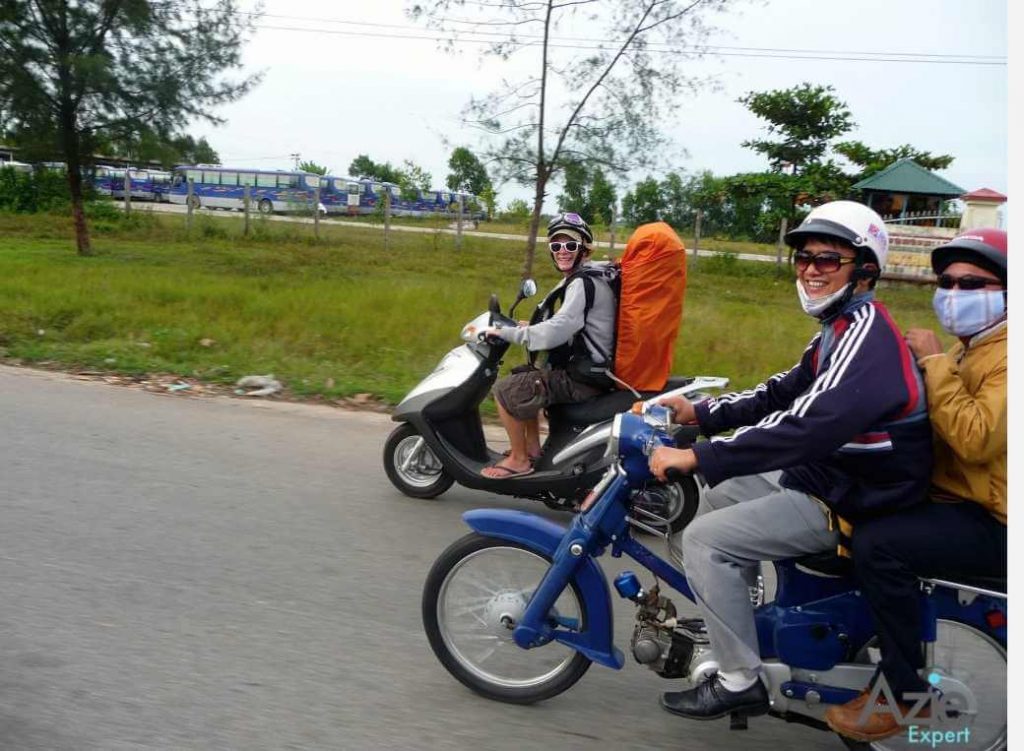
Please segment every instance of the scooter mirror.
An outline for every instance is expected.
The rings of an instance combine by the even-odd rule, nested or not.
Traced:
[[[520,297],[523,299],[534,296],[537,292],[537,285],[534,279],[528,278],[523,280],[520,292]]]

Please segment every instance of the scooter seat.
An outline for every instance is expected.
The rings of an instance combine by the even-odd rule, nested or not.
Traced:
[[[584,427],[611,419],[615,415],[628,410],[637,399],[631,391],[617,390],[593,397],[585,402],[556,404],[547,407],[548,420],[575,427]],[[661,391],[640,392],[642,400],[646,400],[666,391],[683,387],[693,382],[693,377],[670,377]]]

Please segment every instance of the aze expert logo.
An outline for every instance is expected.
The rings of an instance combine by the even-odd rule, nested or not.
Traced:
[[[936,748],[940,746],[969,743],[971,727],[965,725],[965,716],[963,711],[968,705],[967,697],[962,696],[954,687],[941,691],[942,676],[934,671],[927,678],[934,690],[904,694],[905,698],[912,703],[905,713],[896,698],[884,675],[880,672],[858,721],[858,725],[865,725],[872,714],[891,714],[898,724],[907,728],[907,741],[913,744]],[[962,726],[953,730],[948,726],[958,720]],[[885,702],[879,703],[880,697]]]

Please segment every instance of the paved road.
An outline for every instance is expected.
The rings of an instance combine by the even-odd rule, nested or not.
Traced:
[[[296,405],[159,395],[33,371],[0,367],[0,748],[61,750],[184,749],[673,749],[839,749],[837,738],[770,719],[752,723],[748,733],[732,733],[721,723],[687,723],[657,708],[656,693],[672,685],[632,663],[619,673],[595,666],[574,689],[540,706],[515,708],[478,698],[448,676],[431,654],[420,625],[419,598],[424,573],[441,549],[463,533],[459,513],[479,505],[538,508],[455,488],[437,502],[412,501],[394,492],[380,469],[379,451],[390,425],[384,416]],[[632,607],[617,601],[617,642],[625,647]]]

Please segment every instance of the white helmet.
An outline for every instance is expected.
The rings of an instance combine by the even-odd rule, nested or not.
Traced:
[[[876,212],[863,204],[852,201],[841,200],[827,203],[813,209],[799,226],[785,235],[785,241],[791,248],[800,249],[810,235],[837,238],[859,251],[856,266],[858,272],[864,263],[875,263],[880,272],[886,264],[888,247],[888,234],[883,220]],[[877,277],[877,273],[870,275]]]

